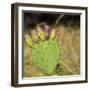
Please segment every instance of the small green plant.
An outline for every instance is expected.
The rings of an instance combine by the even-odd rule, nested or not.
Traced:
[[[45,34],[49,33],[44,31],[46,30],[38,30],[37,34],[38,38],[37,43],[33,42],[32,37],[30,37],[26,39],[27,45],[31,47],[32,51],[32,62],[36,67],[47,75],[51,75],[55,73],[55,71],[56,67],[59,62],[60,54],[60,44],[59,46],[58,42],[55,37],[55,30],[51,30],[53,31],[49,34],[51,35],[47,34],[49,35],[49,39],[45,39]],[[31,36],[36,36],[34,34]],[[46,29],[48,29],[47,27]]]

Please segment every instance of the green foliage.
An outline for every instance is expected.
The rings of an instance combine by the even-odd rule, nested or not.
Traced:
[[[33,64],[39,69],[45,73],[45,74],[50,75],[54,74],[56,67],[57,63],[58,65],[60,53],[60,48],[57,42],[58,41],[52,40],[47,40],[49,41],[45,40],[47,41],[40,41],[39,43],[35,44],[34,43],[34,48],[32,48],[32,54]]]

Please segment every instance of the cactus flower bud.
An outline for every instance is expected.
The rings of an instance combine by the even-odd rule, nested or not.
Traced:
[[[45,38],[48,39],[49,38],[50,32],[50,27],[47,25],[46,24],[44,28]]]

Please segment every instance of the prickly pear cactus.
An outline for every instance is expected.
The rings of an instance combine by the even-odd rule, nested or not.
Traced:
[[[55,37],[55,30],[53,29],[50,34],[49,27],[47,26],[46,25],[44,30],[43,30],[39,28],[38,30],[37,28],[37,33],[35,34],[38,38],[37,43],[34,42],[32,38],[32,37],[27,38],[26,40],[27,44],[32,50],[32,61],[33,65],[37,66],[36,67],[47,75],[51,75],[55,73],[56,65],[58,64],[60,56],[60,46],[57,41]]]
[[[47,40],[49,41],[45,41],[39,42],[37,45],[36,43],[33,49],[32,47],[32,54],[33,64],[37,66],[36,67],[45,73],[45,74],[50,75],[54,74],[56,67],[56,66],[58,63],[59,58],[60,54],[60,47],[58,45],[57,41],[51,40]]]

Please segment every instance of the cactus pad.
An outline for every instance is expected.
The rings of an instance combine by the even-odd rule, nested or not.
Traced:
[[[58,65],[60,54],[60,48],[57,42],[58,41],[53,40],[49,40],[47,41],[43,41],[38,43],[34,45],[34,48],[32,48],[32,54],[33,64],[39,69],[43,72],[48,75],[50,75],[54,74],[56,67],[57,63]]]

